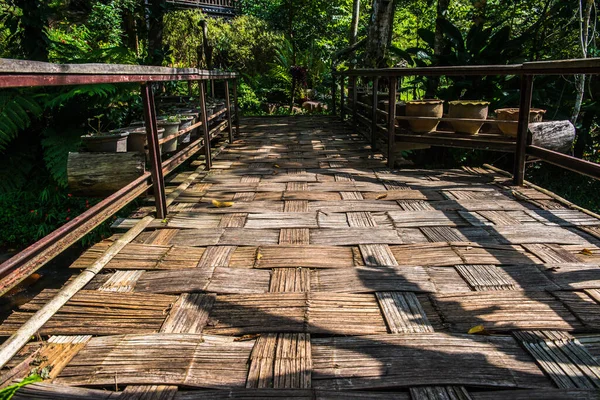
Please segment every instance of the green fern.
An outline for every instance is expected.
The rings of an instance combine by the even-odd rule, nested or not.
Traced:
[[[82,85],[71,88],[61,93],[55,95],[48,98],[45,104],[46,108],[52,108],[61,107],[69,101],[80,96],[107,98],[110,96],[115,94],[117,90],[116,86],[111,84],[96,84],[92,85]]]
[[[37,96],[29,94],[24,91],[5,91],[0,94],[0,150],[4,150],[8,144],[18,136],[19,132],[27,128],[31,125],[32,117],[37,118],[42,112],[42,108],[37,100]]]
[[[2,158],[0,162],[0,195],[6,193],[16,191],[21,189],[28,183],[31,172],[35,166],[36,159],[32,151],[22,151],[18,152],[12,152],[9,157]]]
[[[48,171],[57,184],[62,187],[67,187],[68,180],[67,173],[68,152],[76,151],[79,147],[81,140],[82,131],[75,129],[65,130],[59,132],[51,128],[47,128],[43,133],[43,137],[41,143],[44,150],[43,157]]]

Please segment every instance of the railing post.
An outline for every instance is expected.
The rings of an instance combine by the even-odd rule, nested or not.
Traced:
[[[143,83],[141,89],[144,111],[145,123],[151,168],[151,173],[156,209],[156,217],[161,220],[167,217],[167,208],[161,157],[158,136],[158,131],[153,91],[149,84]]]
[[[518,186],[522,186],[524,182],[526,154],[526,149],[528,137],[529,118],[532,99],[533,87],[533,75],[521,75],[520,100],[519,115],[517,135],[516,148],[514,162],[513,184]]]
[[[225,80],[225,89],[226,101],[227,113],[228,125],[229,143],[233,143],[233,129],[232,125],[231,106],[229,88],[229,80]]]
[[[210,132],[208,122],[207,110],[206,105],[206,94],[205,81],[199,81],[200,95],[200,105],[202,117],[202,123],[204,135],[205,164],[207,170],[210,170],[212,166],[211,154],[210,143]]]
[[[358,110],[357,105],[358,98],[357,87],[357,79],[356,75],[351,77],[352,89],[352,119],[353,127],[355,132],[358,132],[358,118],[357,114]]]
[[[345,77],[342,73],[342,75],[340,75],[341,80],[340,81],[340,87],[341,91],[340,96],[340,113],[341,121],[344,122],[345,120]]]
[[[389,97],[388,120],[388,163],[388,167],[393,169],[395,164],[395,136],[396,102],[396,95],[397,77],[390,77],[389,82]]]
[[[378,128],[377,122],[378,116],[377,109],[378,111],[378,85],[379,81],[378,77],[374,77],[373,80],[372,108],[372,112],[371,119],[372,117],[371,132],[371,147],[373,152],[376,148],[376,144]]]
[[[237,80],[237,79],[238,78],[234,79],[233,80],[233,94],[234,98],[235,116],[236,132],[236,136],[239,135],[240,127],[239,129],[240,117],[240,112],[238,102]]]
[[[331,89],[332,105],[332,113],[334,116],[337,115],[336,104],[336,96],[337,86],[336,82],[335,75],[332,75],[332,85]]]

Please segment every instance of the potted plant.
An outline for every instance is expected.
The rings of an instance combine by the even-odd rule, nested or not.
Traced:
[[[486,120],[488,115],[489,102],[484,101],[466,100],[449,101],[449,112],[448,116],[451,118],[462,118]],[[475,122],[453,121],[451,123],[455,131],[459,133],[465,133],[474,135],[478,134],[484,122]]]
[[[172,137],[172,139],[166,141],[163,145],[163,150],[167,153],[176,151],[177,147],[177,138],[176,136],[179,131],[179,128],[181,121],[178,115],[172,115],[171,116],[160,118],[157,122],[158,128],[165,128],[164,137],[168,138]]]
[[[179,130],[187,129],[188,128],[193,124],[195,120],[194,116],[190,115],[179,115],[179,117],[181,121],[179,128]],[[180,144],[189,143],[191,139],[191,131],[189,131],[184,134],[178,137],[178,144]]]
[[[92,131],[90,133],[81,136],[83,147],[90,152],[127,152],[127,138],[130,132],[126,129],[118,129],[107,132],[105,132],[101,124],[101,119],[104,115],[99,115],[92,118],[88,119],[88,124]],[[93,124],[91,122],[95,120],[97,121]]]
[[[504,108],[495,110],[496,115],[498,120],[519,121],[519,108]],[[498,127],[502,133],[508,136],[515,137],[517,136],[518,128],[517,124],[503,123],[498,123]],[[541,122],[546,111],[546,110],[535,108],[530,108],[529,122]]]
[[[195,124],[200,121],[199,115],[200,116],[199,112],[195,110],[191,110],[188,112],[184,112],[180,114],[183,117],[188,117],[192,118],[192,120],[191,124]],[[190,132],[190,139],[189,137],[188,142],[190,141],[193,136],[194,138],[199,136],[199,128],[196,128],[191,131]],[[184,141],[183,143],[188,143]]]
[[[443,100],[431,99],[423,99],[419,100],[407,101],[405,110],[406,116],[425,117],[441,118],[443,115]],[[416,133],[426,133],[435,131],[439,123],[439,120],[408,120],[412,131]]]
[[[144,126],[140,127],[136,127],[132,126],[130,132],[128,139],[128,147],[129,151],[133,151],[145,153],[148,145],[146,128]],[[163,137],[165,130],[164,128],[159,128],[157,132],[159,141]],[[162,154],[162,145],[159,146],[161,152]]]

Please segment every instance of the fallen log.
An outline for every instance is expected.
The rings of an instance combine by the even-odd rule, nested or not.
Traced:
[[[571,152],[572,147],[575,136],[575,128],[571,122],[567,120],[561,121],[554,121],[531,123],[529,125],[529,130],[531,134],[531,144],[540,147],[566,154]]]

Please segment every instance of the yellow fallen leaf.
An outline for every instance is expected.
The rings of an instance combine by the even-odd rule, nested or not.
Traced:
[[[214,207],[221,208],[230,207],[234,205],[234,202],[224,202],[216,200],[212,200],[212,203]]]
[[[386,198],[389,195],[385,194],[381,194],[377,196],[376,197],[377,201],[378,200]]]
[[[593,254],[592,250],[585,248],[584,249],[580,251],[580,254],[586,255],[588,256],[592,256]]]
[[[280,166],[278,164],[274,164],[275,169],[276,168],[280,168]]]
[[[480,334],[485,333],[485,329],[483,325],[478,325],[476,326],[475,326],[470,329],[469,328],[468,334]]]
[[[258,253],[256,257],[257,260],[259,260],[264,256],[260,253]]]

